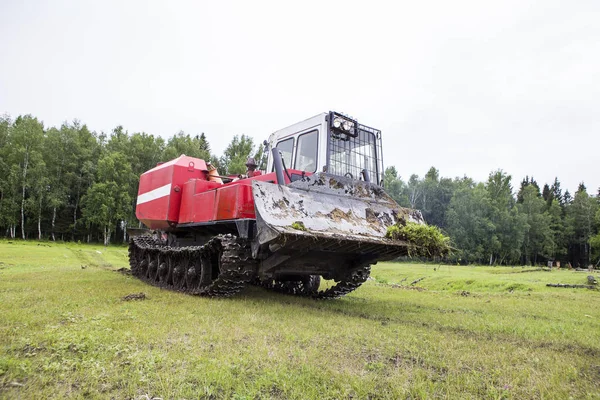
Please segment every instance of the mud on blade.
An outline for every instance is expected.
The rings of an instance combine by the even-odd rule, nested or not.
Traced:
[[[278,249],[293,248],[305,251],[321,251],[366,256],[374,261],[394,258],[406,254],[407,250],[406,243],[385,238],[388,227],[394,224],[401,218],[411,222],[424,223],[420,211],[400,207],[379,185],[323,173],[319,173],[294,182],[287,186],[255,181],[253,183],[253,192],[257,217],[258,239],[260,245],[268,244]]]

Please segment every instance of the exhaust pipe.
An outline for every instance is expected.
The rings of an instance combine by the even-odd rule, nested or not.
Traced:
[[[370,177],[367,169],[363,169],[361,172],[363,176],[364,181],[366,182],[370,182]]]
[[[273,149],[272,147],[273,163],[276,175],[277,184],[281,185],[285,185],[286,183],[284,177],[284,173],[283,162],[280,151],[275,147]]]

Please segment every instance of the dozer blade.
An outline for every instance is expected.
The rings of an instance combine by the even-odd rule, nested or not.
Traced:
[[[257,218],[258,241],[260,245],[268,244],[273,252],[284,250],[294,258],[308,252],[344,253],[348,257],[358,257],[374,261],[391,259],[407,254],[408,248],[407,243],[386,238],[387,228],[401,220],[424,223],[420,211],[400,207],[379,185],[323,173],[318,173],[294,182],[287,186],[257,181],[253,181],[253,193]]]

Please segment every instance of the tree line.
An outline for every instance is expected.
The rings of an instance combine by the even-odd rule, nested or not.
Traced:
[[[544,184],[542,188],[533,177],[524,177],[516,193],[510,175],[501,170],[491,172],[486,182],[477,182],[467,176],[455,179],[440,177],[439,171],[433,167],[421,178],[412,174],[407,181],[401,180],[395,167],[389,167],[385,170],[384,185],[388,193],[401,205],[421,210],[425,220],[430,224],[436,225],[449,235],[456,250],[450,258],[454,262],[499,265],[528,265],[545,263],[550,260],[577,266],[600,265],[600,188],[595,196],[589,194],[583,182],[573,196],[568,190],[563,192],[558,177],[550,184]]]
[[[11,238],[109,242],[126,240],[126,227],[139,227],[135,212],[139,176],[160,162],[175,158],[182,154],[212,161],[222,175],[244,173],[247,156],[252,155],[261,160],[262,146],[256,146],[251,137],[235,135],[221,156],[214,155],[205,134],[191,135],[180,131],[167,139],[142,132],[129,133],[120,125],[108,133],[97,133],[78,121],[63,124],[59,127],[44,127],[43,123],[31,115],[20,116],[14,119],[0,115],[0,234]],[[542,187],[532,178],[524,178],[517,192],[513,189],[511,176],[502,171],[493,171],[486,182],[477,182],[468,177],[452,178],[440,177],[439,171],[432,167],[423,178],[413,175],[406,181],[402,180],[394,166],[385,169],[384,186],[389,194],[403,206],[420,209],[426,221],[440,228],[451,237],[454,248],[452,262],[496,264],[535,264],[557,259],[578,266],[600,262],[600,194],[589,195],[583,182],[574,195],[562,190],[558,179]]]

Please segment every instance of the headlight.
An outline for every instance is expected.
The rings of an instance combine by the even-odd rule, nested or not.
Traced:
[[[338,136],[340,133],[347,136],[354,137],[358,137],[357,126],[358,126],[356,121],[350,118],[334,112],[330,112],[329,118],[330,124],[331,129],[337,132]]]
[[[353,131],[354,125],[354,123],[350,121],[346,120],[345,120],[342,125],[342,127],[345,131],[349,132]]]

